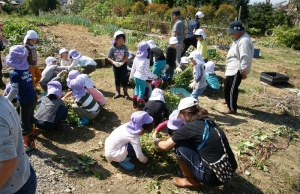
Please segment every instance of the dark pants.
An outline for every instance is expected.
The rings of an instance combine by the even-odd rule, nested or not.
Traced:
[[[123,87],[127,87],[128,83],[127,71],[127,67],[126,64],[125,64],[120,67],[115,67],[113,64],[113,69],[115,80],[115,86],[120,87],[121,84]]]
[[[169,67],[166,71],[162,76],[162,79],[165,80],[172,79],[174,75],[174,69],[176,68],[172,67]]]
[[[182,51],[181,57],[183,57],[190,46],[193,45],[195,49],[196,47],[197,49],[197,38],[196,40],[195,36],[191,36],[193,37],[188,37],[185,39],[184,40],[184,46],[183,53]]]
[[[56,114],[54,121],[55,122],[41,121],[37,120],[36,122],[36,126],[41,129],[48,130],[52,130],[54,129],[60,124],[61,120],[66,120],[67,118],[68,110],[66,106],[62,105],[61,105],[57,111]]]
[[[37,184],[37,180],[35,172],[31,165],[30,166],[30,175],[27,181],[15,194],[35,194],[36,192]]]
[[[32,124],[36,123],[35,122],[34,114],[34,110],[36,106],[37,100],[37,96],[35,95],[30,101],[25,104],[20,104],[20,113],[21,121],[22,135],[25,136],[30,135],[32,132]]]
[[[82,72],[82,74],[87,74],[88,75],[96,70],[96,65],[88,65],[82,69],[84,69]]]
[[[135,156],[136,156],[135,152],[132,145],[129,143],[127,145],[127,150],[128,154],[127,157],[131,158]]]
[[[224,90],[225,100],[228,108],[232,111],[237,111],[238,90],[238,88],[240,84],[242,79],[242,76],[239,70],[235,75],[231,76],[226,76],[224,84]]]

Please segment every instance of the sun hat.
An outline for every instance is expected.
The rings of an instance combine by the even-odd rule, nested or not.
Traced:
[[[154,48],[158,47],[157,46],[153,40],[148,40],[147,43],[149,44],[150,48],[150,49]]]
[[[203,61],[201,53],[197,50],[195,50],[191,52],[189,57],[187,58],[191,59],[191,58],[196,61],[197,65],[199,63],[203,64],[206,62]]]
[[[70,51],[65,48],[61,48],[59,51],[60,56],[62,53],[68,53]]]
[[[69,51],[69,58],[73,57],[72,58],[72,59],[76,59],[74,60],[81,58],[82,57],[81,53],[74,49],[73,49]]]
[[[27,32],[24,38],[23,43],[26,44],[27,40],[30,39],[38,39],[38,35],[34,30],[31,30],[27,31]]]
[[[184,123],[184,120],[182,118],[178,118],[178,114],[181,112],[178,110],[174,110],[169,117],[168,124],[167,122],[167,127],[172,130],[176,130],[180,128]]]
[[[28,52],[26,48],[24,46],[20,45],[15,45],[11,47],[10,46],[9,53],[5,58],[4,63],[8,66],[14,68],[18,70],[27,70],[29,65],[28,64],[27,60]]]
[[[244,30],[244,28],[241,22],[237,21],[232,21],[234,22],[231,22],[228,30],[226,31],[231,34],[232,33],[236,33],[245,31]]]
[[[53,57],[47,57],[45,61],[45,62],[47,66],[53,65],[53,62],[57,61],[57,59]]]
[[[148,50],[150,47],[148,43],[144,41],[143,41],[139,43],[138,46],[138,50],[136,54],[136,57],[142,58],[146,58],[148,55]]]
[[[176,15],[180,15],[180,10],[176,9],[171,13],[171,16]]]
[[[215,63],[212,61],[208,61],[205,65],[205,71],[210,74],[215,73],[214,69],[215,67]]]
[[[149,100],[150,101],[154,101],[158,100],[163,102],[165,103],[164,95],[162,90],[158,88],[155,88],[152,92],[150,97]]]
[[[177,37],[170,37],[169,42],[169,44],[177,44],[178,42],[178,41]]]
[[[178,110],[180,111],[194,106],[198,105],[198,100],[194,99],[196,98],[191,97],[187,97],[182,99],[181,99],[178,106]]]
[[[86,95],[86,91],[84,87],[84,83],[80,80],[76,79],[74,79],[70,81],[70,88],[72,89],[72,93],[75,98],[80,98]]]
[[[47,88],[47,95],[54,94],[60,97],[62,96],[62,86],[60,82],[58,81],[50,81],[49,83],[48,81]]]
[[[81,74],[77,76],[76,79],[79,80],[85,84],[83,85],[87,88],[93,88],[94,84],[94,83],[89,77],[87,74]]]
[[[116,39],[116,37],[120,35],[124,35],[125,38],[125,33],[119,30],[115,32],[114,35],[114,39]]]
[[[190,58],[186,57],[181,57],[181,63],[187,64],[188,63],[189,63],[188,59]]]
[[[203,12],[199,11],[195,14],[196,19],[197,18],[203,18],[204,16]]]
[[[142,129],[142,125],[151,123],[153,122],[153,118],[146,112],[144,111],[137,111],[132,114],[131,117],[130,121],[126,127],[127,131],[131,134],[133,135],[137,135],[141,133]]]
[[[80,75],[80,72],[78,70],[73,70],[69,72],[68,75],[67,80],[66,78],[67,84],[67,85],[70,89],[70,81],[76,78],[78,77],[76,76]]]
[[[206,40],[206,35],[204,31],[204,30],[201,29],[197,29],[194,34],[196,36],[202,36],[204,40],[205,38]]]

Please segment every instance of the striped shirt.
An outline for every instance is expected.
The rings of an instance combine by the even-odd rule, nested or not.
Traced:
[[[76,98],[76,101],[77,105],[85,109],[89,112],[99,112],[100,110],[100,106],[95,100],[90,93],[86,92],[86,95],[80,98]]]

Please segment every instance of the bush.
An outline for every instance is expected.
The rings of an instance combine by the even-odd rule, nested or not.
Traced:
[[[200,8],[199,11],[203,12],[204,16],[204,20],[211,24],[212,23],[214,18],[214,14],[216,10],[215,11],[215,6],[214,8],[211,4],[209,5],[205,5]]]
[[[178,105],[181,99],[180,97],[174,94],[169,91],[168,91],[164,93],[164,97],[165,99],[166,105],[170,113],[178,108]]]
[[[189,87],[190,81],[193,80],[193,75],[192,68],[190,67],[186,69],[181,73],[175,76],[174,75],[175,87],[181,86],[179,87],[181,87],[187,90],[187,91],[191,91],[191,89]]]
[[[292,48],[296,50],[300,50],[300,32],[299,28],[293,27],[295,28],[292,28],[287,26],[283,26],[279,28],[274,28],[273,31],[275,38],[276,42],[277,42],[286,46]]]
[[[226,4],[221,4],[219,8],[215,13],[215,18],[218,23],[226,25],[226,26],[235,19],[236,16],[237,18],[237,12],[233,6]]]
[[[133,10],[135,14],[143,15],[144,13],[145,7],[144,3],[137,1],[139,2],[137,2],[132,6],[132,10]]]

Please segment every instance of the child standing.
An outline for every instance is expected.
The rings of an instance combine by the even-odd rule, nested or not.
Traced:
[[[166,51],[166,58],[167,62],[166,62],[169,68],[166,71],[163,76],[163,80],[170,82],[172,79],[174,74],[174,70],[176,66],[176,48],[178,43],[178,39],[175,37],[171,37],[169,41],[169,45]]]
[[[71,49],[69,53],[69,57],[72,61],[71,65],[68,67],[68,71],[70,71],[75,67],[79,68],[83,68],[84,70],[81,72],[84,74],[88,74],[88,75],[96,70],[97,63],[91,58],[86,56],[82,56],[81,53],[80,53],[74,49]]]
[[[148,58],[148,49],[150,48],[148,43],[143,41],[144,42],[139,43],[138,48],[135,59],[134,60],[133,65],[131,70],[130,79],[134,79],[136,85],[133,97],[133,105],[134,109],[136,104],[137,104],[137,108],[141,110],[145,104],[144,99],[145,90],[146,86],[146,80],[148,80],[148,78],[152,78],[156,79],[157,77],[158,76],[152,74],[149,70],[149,67],[150,63]]]
[[[205,76],[207,84],[206,90],[219,90],[220,88],[220,84],[216,75],[215,70],[214,72],[215,63],[211,61],[209,61],[204,65],[205,67],[205,73],[206,71],[205,75],[207,76]]]
[[[80,120],[77,125],[85,125],[90,123],[90,120],[92,120],[96,118],[100,111],[100,106],[95,100],[92,96],[92,95],[85,91],[84,84],[81,80],[74,79],[70,81],[70,88],[72,89],[72,93],[73,95],[76,99],[76,103],[71,105],[75,113],[79,116]]]
[[[60,81],[60,75],[68,70],[68,67],[64,66],[57,66],[57,60],[53,57],[49,57],[45,60],[46,64],[46,68],[45,68],[42,73],[42,77],[39,83],[43,90],[46,91],[47,91],[47,86],[48,82],[49,82],[53,79],[57,80],[55,81]],[[62,71],[62,72],[58,74],[56,72],[58,71]]]
[[[136,156],[140,162],[145,163],[149,160],[142,152],[140,141],[140,136],[147,133],[151,133],[153,126],[153,119],[147,112],[141,111],[137,111],[139,112],[134,112],[131,116],[130,122],[124,124],[115,129],[105,140],[105,156],[107,160],[112,161],[118,162],[121,167],[127,170],[134,170],[135,166],[131,163],[129,161],[132,157]]]
[[[71,64],[69,57],[69,51],[65,48],[63,48],[59,50],[60,57],[61,59],[60,66],[70,66]]]
[[[126,38],[124,32],[120,31],[116,31],[114,34],[114,38],[112,47],[109,49],[108,56],[108,60],[112,65],[113,63],[113,69],[115,80],[116,94],[112,97],[115,99],[120,97],[120,88],[122,85],[124,94],[125,99],[129,99],[129,96],[127,90],[128,83],[127,70],[127,63],[129,54],[127,46],[125,44]]]
[[[161,89],[157,88],[155,88],[152,92],[151,96],[143,109],[143,111],[146,111],[149,115],[153,117],[154,121],[154,127],[158,126],[163,120],[168,118],[169,116],[169,112],[166,106],[164,97],[163,92]]]
[[[10,79],[11,89],[7,97],[11,101],[18,95],[17,99],[20,105],[20,112],[21,122],[22,134],[24,138],[24,142],[25,150],[29,151],[35,148],[35,143],[32,134],[32,126],[35,122],[34,115],[34,110],[36,105],[37,97],[36,92],[33,86],[32,76],[28,68],[28,61],[27,63],[28,51],[24,46],[20,45],[16,45],[11,47],[8,54],[5,59],[5,63],[10,67],[15,69],[10,73]]]
[[[207,63],[208,59],[208,55],[207,44],[205,40],[206,39],[206,35],[204,31],[205,30],[199,29],[197,29],[194,34],[197,40],[197,50],[200,52],[205,63]]]
[[[39,91],[39,89],[37,87],[39,82],[41,78],[41,72],[37,64],[37,50],[35,44],[37,41],[38,37],[37,33],[33,30],[29,30],[24,38],[24,45],[25,47],[28,51],[28,55],[27,60],[29,65],[29,69],[32,75],[34,89],[37,91]]]
[[[50,81],[47,85],[47,92],[48,90],[47,96],[41,97],[38,101],[37,103],[39,108],[38,109],[34,116],[36,120],[36,126],[41,129],[48,130],[52,130],[56,128],[61,129],[59,128],[66,129],[66,122],[68,111],[68,110],[64,103],[60,98],[62,95],[62,86],[60,82],[56,81]]]
[[[198,50],[194,50],[196,51],[191,52],[189,57],[191,60],[191,61],[193,68],[193,76],[194,78],[189,86],[189,87],[193,89],[193,91],[191,95],[191,97],[196,98],[194,99],[198,100],[198,96],[200,96],[203,92],[205,89],[207,85],[205,78],[204,63],[204,62],[200,53]]]
[[[156,88],[158,88],[161,82],[161,74],[164,69],[166,65],[166,59],[162,50],[156,46],[155,42],[152,40],[150,40],[146,42],[149,44],[150,48],[149,56],[150,62],[150,66],[154,65],[153,66],[152,73],[156,75],[158,78],[153,80],[152,83],[155,87]]]

